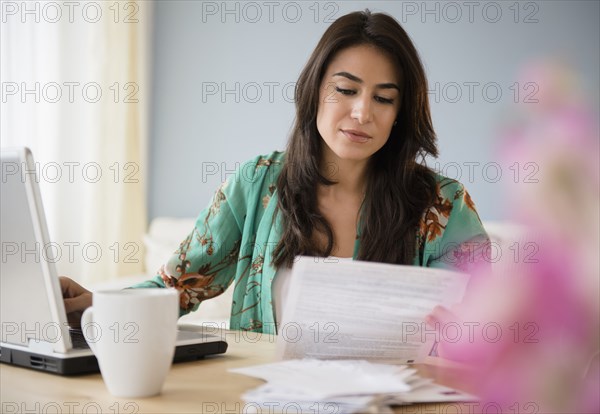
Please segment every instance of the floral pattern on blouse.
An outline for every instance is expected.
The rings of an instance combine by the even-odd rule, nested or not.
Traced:
[[[420,221],[417,237],[418,257],[424,258],[426,248],[435,266],[444,267],[467,272],[489,265],[489,260],[486,255],[489,249],[489,239],[483,228],[482,223],[476,210],[473,200],[462,184],[457,181],[444,177],[438,177],[436,198],[432,206],[426,210]],[[452,217],[460,217],[465,222],[459,222],[455,225],[456,220],[452,220],[454,227],[464,226],[466,231],[480,227],[480,231],[476,232],[470,237],[457,237],[455,234],[460,232],[461,228],[451,231],[453,238],[445,241],[445,233]],[[423,261],[418,265],[427,265],[427,260]]]
[[[211,202],[198,216],[195,227],[153,279],[132,287],[171,287],[180,290],[180,315],[196,311],[203,301],[219,295],[229,288],[234,290],[231,312],[231,329],[270,333],[276,333],[271,296],[272,282],[277,270],[272,264],[274,247],[282,237],[282,231],[276,207],[277,203],[276,183],[286,156],[281,152],[274,152],[268,155],[257,157],[245,163],[218,188]],[[413,264],[418,266],[445,267],[464,270],[474,263],[473,254],[480,251],[472,247],[473,240],[486,242],[487,237],[470,196],[459,182],[437,175],[437,196],[432,206],[424,212],[417,229],[417,250]],[[357,234],[357,244],[361,240]]]

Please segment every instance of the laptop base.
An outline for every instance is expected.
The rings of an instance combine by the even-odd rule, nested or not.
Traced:
[[[75,358],[62,358],[39,354],[19,349],[13,349],[6,347],[0,347],[0,362],[27,368],[34,370],[61,375],[66,375],[70,376],[91,374],[100,372],[97,360],[94,355],[84,356],[79,356]],[[222,354],[226,352],[228,345],[225,341],[209,342],[176,346],[173,363],[185,362],[204,359],[208,355],[213,355]]]

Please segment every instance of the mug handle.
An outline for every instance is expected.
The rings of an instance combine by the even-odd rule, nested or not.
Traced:
[[[81,317],[81,327],[82,333],[85,339],[93,353],[96,354],[96,350],[95,345],[99,338],[99,331],[94,336],[94,331],[98,331],[93,327],[98,324],[93,322],[93,307],[88,307],[84,312]]]

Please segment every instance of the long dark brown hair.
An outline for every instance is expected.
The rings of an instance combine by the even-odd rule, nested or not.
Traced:
[[[420,218],[435,198],[435,179],[431,170],[424,165],[425,155],[437,156],[436,138],[431,119],[427,94],[427,79],[417,51],[407,34],[395,19],[383,13],[371,13],[368,9],[340,17],[325,32],[300,75],[295,91],[296,117],[287,146],[286,161],[277,182],[278,212],[282,214],[283,236],[274,251],[274,264],[278,267],[282,265],[291,266],[296,255],[330,256],[333,248],[333,233],[331,227],[317,208],[317,185],[335,185],[320,172],[323,142],[316,125],[320,86],[326,69],[336,53],[349,47],[365,44],[375,46],[393,59],[401,82],[402,94],[400,108],[396,122],[385,145],[370,158],[367,182],[367,191],[360,212],[360,247],[357,258],[361,260],[411,265],[417,251],[416,238]],[[326,235],[327,246],[317,246],[314,236],[316,230]]]

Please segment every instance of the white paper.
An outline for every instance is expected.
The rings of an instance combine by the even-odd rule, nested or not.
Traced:
[[[289,360],[268,364],[232,369],[228,371],[267,380],[267,383],[245,393],[241,397],[259,412],[272,411],[295,412],[345,413],[368,412],[382,413],[390,411],[387,406],[427,402],[455,402],[477,401],[472,395],[433,383],[431,379],[419,377],[414,369],[404,366],[377,364],[361,360],[344,360],[326,361],[310,359]]]
[[[305,359],[303,360],[290,360],[269,364],[233,369],[228,371],[267,380],[268,382],[242,395],[243,400],[256,408],[256,412],[297,412],[342,413],[386,412],[388,396],[408,392],[412,389],[405,381],[417,372],[404,366],[395,366],[370,363],[366,361],[348,360],[325,361]]]
[[[334,398],[324,401],[320,401],[303,394],[298,394],[281,387],[267,383],[242,395],[242,399],[247,402],[244,411],[250,414],[249,410],[254,404],[256,407],[255,413],[292,412],[329,414],[367,413],[371,407],[375,408],[370,412],[379,413],[385,412],[379,404],[381,399],[373,395],[361,396],[346,396]]]
[[[474,402],[479,400],[477,397],[473,395],[451,388],[430,382],[425,384],[421,383],[414,389],[407,393],[390,396],[391,398],[385,402],[390,405],[396,405],[420,403]]]
[[[325,361],[304,359],[306,360],[288,360],[277,363],[234,369],[230,371],[262,379],[294,393],[297,397],[304,396],[319,400],[324,400],[336,397],[408,392],[411,388],[404,380],[416,371],[405,367],[377,364],[371,364],[365,361]]]
[[[370,361],[401,364],[419,362],[428,355],[436,338],[433,328],[425,326],[424,318],[437,305],[449,306],[460,301],[464,295],[469,275],[446,270],[358,261],[351,261],[306,257],[301,257],[295,263],[292,271],[289,296],[278,329],[278,355],[284,359],[314,358],[325,359],[364,359]]]

